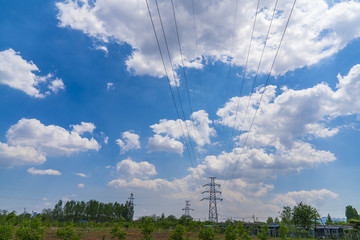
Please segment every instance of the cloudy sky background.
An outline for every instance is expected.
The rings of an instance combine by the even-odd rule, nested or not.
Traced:
[[[292,1],[253,1],[240,0],[208,1],[169,1],[158,0],[159,15],[155,0],[148,1],[166,70],[162,62],[145,0],[119,1],[108,0],[29,1],[0,1],[0,30],[3,36],[0,40],[0,209],[36,211],[53,206],[60,199],[86,200],[94,199],[105,202],[124,202],[134,192],[136,206],[135,216],[169,214],[180,216],[186,200],[190,199],[194,218],[206,219],[208,210],[206,201],[201,202],[203,186],[211,175],[216,177],[221,186],[223,201],[219,206],[220,219],[232,218],[249,220],[254,215],[263,221],[269,216],[277,217],[283,205],[293,205],[300,201],[313,205],[325,216],[329,213],[334,217],[344,217],[347,204],[360,209],[358,186],[359,178],[360,54],[360,1],[322,1],[298,0],[292,13]],[[291,18],[278,54],[277,50],[290,14]],[[175,107],[169,85],[174,95]]]

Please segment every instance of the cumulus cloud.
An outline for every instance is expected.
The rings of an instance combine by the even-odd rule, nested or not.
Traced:
[[[128,70],[138,75],[147,74],[157,77],[164,77],[164,71],[153,34],[152,29],[145,2],[138,0],[130,1],[124,0],[116,2],[110,0],[94,1],[91,5],[87,0],[81,1],[71,0],[55,3],[59,11],[58,18],[60,27],[69,27],[81,31],[90,36],[106,42],[111,39],[121,44],[126,43],[130,44],[134,50],[126,61]],[[248,0],[241,1],[238,11],[234,39],[233,32],[235,8],[233,0],[218,1],[196,2],[195,6],[197,39],[193,25],[187,23],[194,21],[191,3],[184,1],[175,1],[175,7],[182,48],[186,66],[201,68],[202,64],[199,59],[211,57],[213,59],[241,66],[245,65],[245,58],[248,48],[256,7],[256,2]],[[305,0],[296,4],[274,72],[277,74],[314,64],[325,58],[333,55],[343,48],[351,41],[360,36],[360,26],[356,23],[360,22],[360,3],[355,1],[346,1],[330,5],[324,0],[317,1]],[[291,8],[292,2],[279,2],[269,36],[260,71],[268,72]],[[273,1],[262,1],[258,15],[247,69],[256,70],[261,53],[263,42],[270,22],[273,9]],[[175,68],[179,67],[181,62],[174,22],[169,1],[158,1],[166,34],[172,60]],[[155,4],[150,1],[150,6],[154,19],[155,27],[159,37],[162,50],[166,52],[165,45]],[[176,85],[176,74],[174,79],[170,73],[172,84]],[[170,72],[171,68],[167,60],[166,67]]]
[[[23,59],[19,53],[10,48],[10,49],[0,52],[0,84],[6,85],[13,88],[24,92],[28,95],[37,98],[43,98],[50,94],[50,91],[56,93],[60,90],[66,89],[62,80],[58,78],[53,79],[52,73],[45,76],[40,76],[35,74],[34,72],[40,72],[37,66],[31,61],[29,62]],[[40,85],[46,85],[51,90],[43,93],[40,92]]]
[[[27,169],[27,172],[33,175],[61,175],[61,172],[57,171],[58,170],[48,169],[46,170],[36,169],[32,167],[32,168]]]
[[[138,162],[133,161],[130,157],[126,159],[121,161],[116,164],[116,170],[120,175],[123,178],[130,179],[135,178],[146,179],[156,174],[157,174],[156,170],[154,165],[147,162],[146,161]]]
[[[22,165],[38,164],[42,164],[46,161],[46,157],[41,153],[37,151],[34,148],[26,146],[9,146],[8,144],[0,142],[0,166],[3,167],[10,167]]]
[[[140,143],[139,138],[141,137],[137,134],[136,134],[131,130],[132,131],[127,131],[122,133],[122,139],[117,139],[116,141],[118,145],[119,145],[121,149],[120,153],[123,154],[130,150],[136,149],[140,149]]]
[[[99,151],[100,147],[97,141],[93,138],[90,139],[81,137],[79,133],[75,131],[69,131],[59,126],[51,125],[46,126],[36,119],[29,119],[21,118],[15,125],[11,126],[6,135],[9,145],[16,146],[24,146],[33,148],[46,156],[52,156],[69,155],[73,153],[81,152],[91,150]],[[80,132],[82,133],[85,130],[81,128]]]
[[[183,144],[175,139],[168,136],[163,136],[156,134],[154,136],[149,139],[147,147],[148,147],[150,153],[151,152],[159,151],[170,152],[174,152],[179,154],[182,155],[183,151]]]
[[[303,202],[314,206],[321,206],[329,199],[334,199],[338,197],[338,194],[335,193],[326,189],[322,189],[320,190],[316,190],[306,191],[304,190],[296,192],[296,191],[283,194],[276,194],[275,198],[272,201],[276,204],[280,205],[281,206],[288,205],[293,206],[299,203],[299,202]]]
[[[86,186],[82,183],[79,183],[78,186],[78,188],[84,188]]]
[[[92,123],[81,122],[81,124],[79,125],[71,125],[69,126],[73,128],[73,132],[75,132],[79,134],[80,135],[81,135],[86,132],[92,133],[95,128],[96,128],[94,124]]]
[[[111,82],[109,82],[105,85],[107,86],[107,90],[111,90],[115,89],[114,84]]]

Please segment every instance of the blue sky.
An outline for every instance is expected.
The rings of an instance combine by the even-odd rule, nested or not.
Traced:
[[[194,16],[191,1],[174,1],[182,55],[180,54],[170,1],[159,1],[159,7],[173,65],[171,69],[155,1],[148,0],[173,93],[182,119],[178,119],[146,6],[146,1],[85,1],[0,1],[0,113],[0,209],[23,211],[38,211],[53,206],[60,199],[86,200],[95,199],[105,202],[124,202],[133,192],[135,197],[135,216],[166,213],[180,216],[186,200],[190,199],[194,217],[203,219],[207,217],[207,202],[201,202],[203,186],[211,175],[216,177],[221,186],[223,201],[219,206],[220,218],[248,219],[254,215],[263,220],[270,216],[277,217],[283,206],[303,201],[316,207],[324,217],[329,213],[334,217],[344,217],[345,207],[351,205],[358,209],[359,156],[360,72],[360,1],[297,1],[267,86],[264,86],[293,2],[279,1],[262,58],[261,54],[272,17],[275,1],[260,1],[249,57],[246,62],[257,3],[253,1],[194,1]],[[179,92],[184,113],[184,120],[177,93]],[[259,111],[255,110],[262,95]],[[256,76],[255,90],[251,91]],[[254,124],[249,127],[255,113]]]

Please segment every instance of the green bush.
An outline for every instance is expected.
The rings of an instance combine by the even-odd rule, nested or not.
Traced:
[[[111,239],[115,239],[117,238],[119,240],[125,240],[127,235],[126,231],[121,228],[118,224],[114,226],[111,231]]]
[[[203,228],[199,230],[198,237],[201,240],[215,240],[216,238],[216,230],[214,228],[208,227],[210,228]]]
[[[237,238],[237,229],[236,229],[232,226],[230,225],[226,227],[225,230],[225,240],[236,240]]]
[[[56,235],[56,236],[64,240],[79,240],[81,239],[80,235],[75,233],[74,224],[71,222],[67,222],[69,223],[66,223],[64,228],[58,229],[57,228]]]
[[[155,230],[155,227],[153,221],[150,217],[146,217],[144,220],[144,221],[141,228],[142,239],[145,240],[151,240],[152,238],[152,234]]]
[[[249,233],[245,227],[242,223],[239,223],[237,226],[237,230],[238,234],[242,240],[250,240],[251,238],[250,234]]]
[[[183,240],[184,238],[185,231],[185,227],[181,225],[177,225],[173,232],[172,233],[170,237],[171,240]]]
[[[46,227],[42,226],[41,220],[38,218],[34,218],[30,220],[25,220],[21,223],[19,228],[16,231],[16,238],[20,240],[41,240],[45,239]]]
[[[0,240],[11,240],[13,237],[13,226],[12,226],[9,224],[1,224],[0,227]]]
[[[257,237],[261,240],[267,240],[268,238],[268,231],[269,229],[267,224],[264,224],[260,231],[257,235]]]
[[[288,228],[284,225],[280,225],[279,230],[279,235],[281,239],[285,240],[288,233]]]

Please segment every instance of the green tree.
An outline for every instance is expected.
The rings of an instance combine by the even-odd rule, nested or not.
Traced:
[[[225,240],[236,240],[237,238],[237,230],[234,226],[230,225],[228,225],[225,230]]]
[[[261,240],[267,240],[268,238],[268,234],[269,228],[267,224],[264,224],[261,229],[259,233],[258,232],[257,237]]]
[[[268,217],[268,218],[266,222],[266,223],[270,225],[274,223],[274,221],[272,217]]]
[[[249,233],[245,227],[242,223],[239,223],[237,226],[237,232],[241,239],[244,240],[250,240],[251,238],[251,237]]]
[[[152,238],[152,234],[155,230],[155,227],[153,221],[150,217],[146,217],[143,221],[141,229],[142,239],[145,240],[151,240]]]
[[[125,230],[121,228],[119,224],[117,224],[112,228],[111,233],[111,239],[115,239],[117,238],[119,240],[125,240],[127,235],[126,231]]]
[[[278,217],[277,216],[274,220],[275,225],[276,224],[279,224],[280,222]]]
[[[328,214],[326,222],[327,225],[329,225],[333,224],[333,222],[331,218],[330,214]]]
[[[283,225],[280,225],[279,228],[279,235],[281,239],[285,240],[288,233],[288,229],[287,226]]]
[[[210,228],[201,228],[198,233],[198,238],[201,240],[215,240],[216,238],[216,230],[214,228],[208,227]]]
[[[20,240],[41,240],[45,239],[46,228],[42,226],[42,224],[40,218],[34,218],[30,220],[24,220],[16,231],[16,238]]]
[[[56,236],[64,240],[79,240],[81,239],[79,234],[76,234],[75,231],[73,222],[67,222],[64,228],[57,229],[56,234]]]
[[[360,220],[359,214],[358,213],[356,209],[349,205],[350,206],[346,206],[346,210],[345,213],[347,220],[348,223],[350,219],[355,219]]]
[[[320,217],[318,211],[314,208],[302,202],[300,202],[300,203],[293,207],[293,221],[295,225],[303,228],[307,230],[309,230],[314,221]]]
[[[169,239],[174,240],[183,240],[184,238],[185,231],[185,227],[179,224],[178,224],[172,233]]]
[[[9,240],[13,239],[13,226],[9,224],[3,223],[1,224],[0,225],[0,240]]]
[[[285,206],[284,205],[283,210],[281,214],[281,222],[286,225],[291,225],[293,222],[293,211],[290,206]]]

